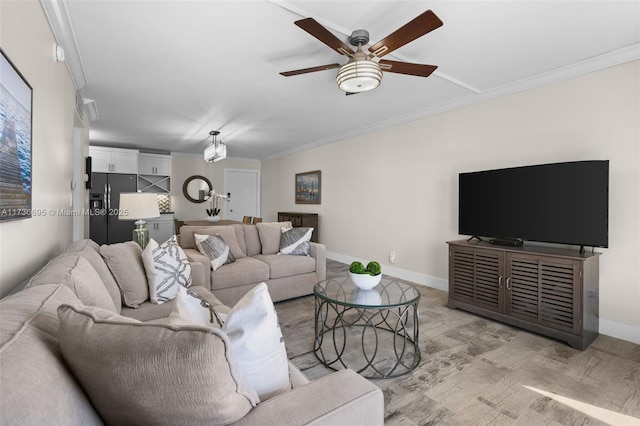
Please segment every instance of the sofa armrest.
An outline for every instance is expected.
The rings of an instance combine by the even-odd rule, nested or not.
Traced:
[[[303,386],[293,389],[261,403],[234,425],[304,425],[308,424],[321,425],[384,425],[384,399],[382,391],[376,386],[352,370],[340,370]]]
[[[318,243],[310,242],[310,248],[309,252],[310,256],[316,259],[316,277],[317,281],[322,281],[326,279],[326,245]]]
[[[191,264],[198,263],[202,265],[203,271],[203,280],[201,284],[197,284],[205,288],[211,291],[211,265],[208,258],[197,250],[195,249],[188,249],[183,249],[183,250],[189,259]],[[192,285],[196,285],[195,283]]]

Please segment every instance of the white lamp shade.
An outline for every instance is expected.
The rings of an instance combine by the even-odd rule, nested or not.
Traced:
[[[136,220],[154,218],[160,217],[157,194],[153,193],[121,193],[119,200],[119,209],[120,213],[118,217],[119,220]]]

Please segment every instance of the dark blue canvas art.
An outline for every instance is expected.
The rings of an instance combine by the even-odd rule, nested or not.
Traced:
[[[32,88],[0,49],[0,220],[11,220],[31,217],[32,179]]]

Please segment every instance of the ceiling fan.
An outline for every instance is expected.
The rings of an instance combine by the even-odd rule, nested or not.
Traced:
[[[336,63],[295,70],[279,73],[286,77],[332,69],[339,68],[336,80],[340,89],[348,94],[352,94],[375,89],[380,83],[383,71],[422,77],[428,77],[436,70],[437,66],[380,59],[384,56],[420,37],[440,27],[444,24],[431,10],[427,10],[383,39],[368,47],[369,53],[365,53],[361,47],[369,42],[369,33],[365,30],[354,30],[349,39],[350,44],[358,47],[355,51],[312,18],[306,18],[293,22],[298,26],[340,54],[350,58],[346,64],[342,65]]]

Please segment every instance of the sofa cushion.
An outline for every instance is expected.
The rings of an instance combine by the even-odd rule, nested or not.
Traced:
[[[272,255],[256,255],[255,259],[265,263],[269,266],[270,275],[270,279],[285,277],[307,273],[316,271],[316,259],[312,257],[304,256]]]
[[[78,253],[69,253],[63,254],[52,259],[48,263],[39,273],[30,280],[27,287],[32,287],[45,284],[62,284],[70,288],[79,299],[86,305],[100,307],[114,312],[118,312],[116,306],[98,274],[88,261]]]
[[[180,244],[183,249],[196,249],[197,247],[194,236],[194,233],[210,235],[219,235],[223,237],[229,246],[231,251],[236,258],[244,257],[247,255],[245,241],[244,230],[242,224],[234,224],[230,225],[210,226],[205,227],[199,226],[182,226],[180,229]]]
[[[241,226],[237,225],[213,226],[205,228],[201,228],[194,231],[194,234],[218,236],[222,237],[228,246],[231,252],[235,258],[246,257],[246,249],[243,243],[242,247],[239,241],[238,234],[240,232],[242,233],[242,241],[244,242],[244,233]],[[242,230],[238,232],[237,229]],[[197,239],[196,241],[196,247],[197,245]]]
[[[199,327],[175,327],[166,325],[141,323],[97,308],[62,305],[58,310],[60,321],[59,341],[63,357],[89,397],[95,408],[107,424],[229,424],[242,418],[259,401],[256,394],[246,382],[231,358],[228,337],[218,329]]]
[[[261,254],[276,254],[280,248],[281,229],[283,228],[287,229],[292,228],[291,221],[286,221],[284,222],[265,222],[257,223],[256,227],[258,231],[262,248]]]
[[[259,235],[258,230],[255,224],[244,224],[240,226],[242,226],[244,231],[244,237],[247,256],[253,256],[262,252],[262,248]]]
[[[142,250],[136,242],[130,241],[129,242],[106,245],[102,245],[100,249],[100,253],[104,259],[115,279],[121,291],[124,306],[136,308],[139,304],[144,302],[149,299],[149,293],[146,274],[143,263],[142,256]]]
[[[82,303],[66,285],[39,285],[19,292],[0,300],[0,425],[62,425],[74,423],[80,425],[97,425],[102,423],[82,389],[66,366],[60,352],[58,341],[58,324],[57,307],[62,303],[82,305]]]
[[[203,254],[206,255],[213,271],[217,270],[220,266],[235,262],[235,259],[224,239],[218,235],[212,235],[200,234],[196,232],[194,235],[195,241],[199,251]]]
[[[116,307],[117,312],[120,313],[122,306],[122,297],[118,286],[114,278],[104,260],[100,254],[100,246],[92,240],[87,239],[76,241],[69,245],[64,253],[78,253],[83,257],[91,264],[98,274],[111,297]]]
[[[296,228],[281,228],[280,249],[278,253],[286,255],[303,255],[308,256],[309,252],[310,242],[314,228],[310,227],[298,227]]]
[[[236,260],[236,262],[226,265],[211,273],[211,290],[229,287],[233,287],[245,284],[258,283],[269,279],[269,266],[265,263],[258,260],[252,257],[247,257]]]
[[[162,304],[174,298],[179,286],[189,287],[192,283],[190,262],[182,249],[178,244],[175,235],[160,245],[153,239],[150,240],[142,253],[142,258],[147,278],[150,300],[153,304]]]
[[[160,305],[153,304],[148,301],[141,304],[136,309],[123,306],[121,315],[136,319],[140,321],[147,322],[159,320],[162,323],[169,323],[168,318],[176,302],[175,298],[165,303]],[[220,300],[204,287],[196,286],[192,286],[188,290],[195,292],[213,306],[219,312],[228,313],[230,308],[224,305]]]

